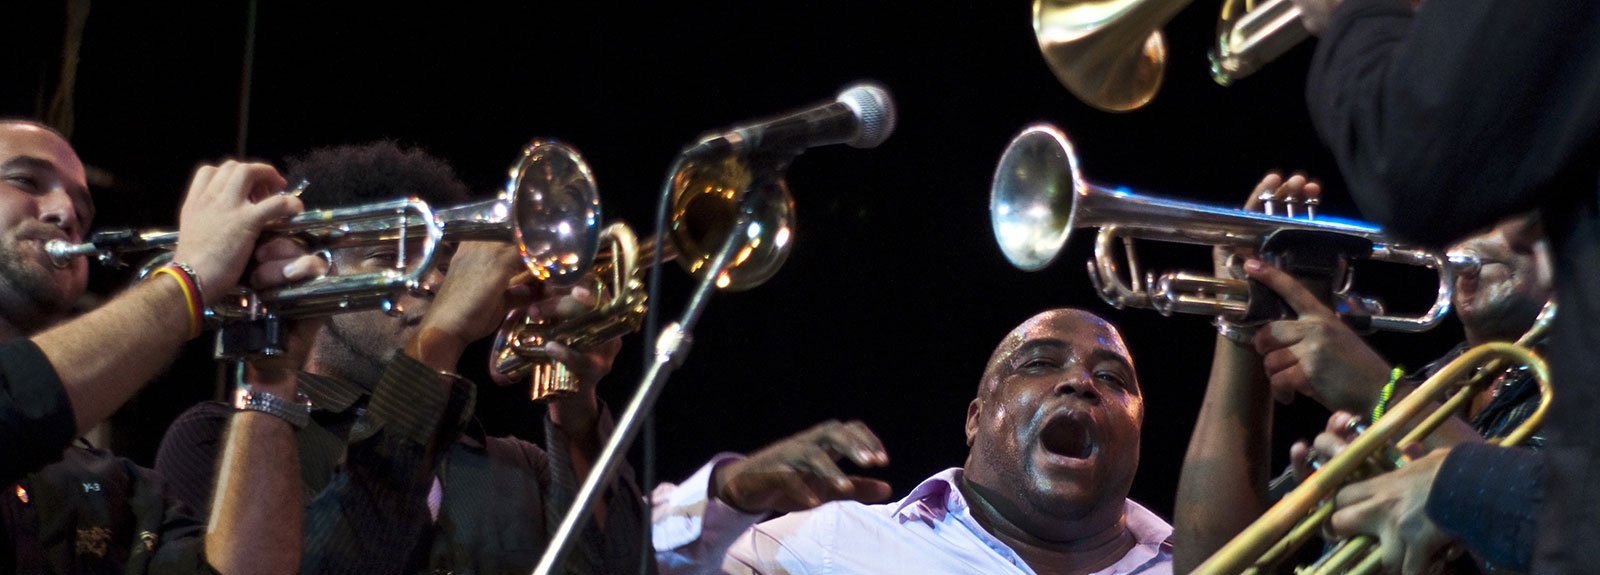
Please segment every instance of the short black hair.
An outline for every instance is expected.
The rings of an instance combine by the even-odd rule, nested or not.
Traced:
[[[364,144],[344,145],[315,149],[303,156],[288,158],[287,163],[287,178],[291,184],[304,180],[310,183],[300,197],[308,209],[343,207],[413,196],[420,198],[436,209],[465,203],[469,195],[468,187],[457,178],[453,169],[447,162],[430,154],[418,147],[404,147],[392,140],[384,140]]]

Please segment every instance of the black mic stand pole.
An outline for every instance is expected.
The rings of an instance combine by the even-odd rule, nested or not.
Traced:
[[[535,569],[532,575],[551,575],[575,540],[580,525],[589,521],[595,505],[600,499],[602,488],[613,480],[626,449],[636,437],[647,412],[651,410],[672,371],[682,364],[691,342],[691,332],[709,300],[717,280],[726,269],[733,253],[743,242],[744,232],[753,221],[756,208],[766,201],[766,191],[787,164],[787,158],[773,163],[753,162],[752,171],[756,175],[741,201],[737,219],[697,285],[680,320],[664,327],[656,343],[654,356],[631,400],[594,464]],[[671,187],[675,173],[687,157],[681,154],[665,184]],[[642,486],[647,494],[652,486]]]

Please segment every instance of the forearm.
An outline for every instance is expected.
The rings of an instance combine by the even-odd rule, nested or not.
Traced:
[[[79,433],[86,432],[113,413],[174,359],[180,346],[187,338],[187,304],[181,288],[171,279],[157,277],[139,283],[98,309],[39,334],[33,340],[55,368],[70,400]]]
[[[1269,474],[1272,401],[1268,382],[1263,372],[1261,358],[1253,351],[1219,336],[1205,397],[1182,467],[1174,513],[1174,564],[1176,572],[1187,572],[1197,566],[1259,516],[1267,506],[1266,488]]]
[[[219,572],[229,574],[241,573],[284,574],[298,572],[301,562],[303,502],[299,459],[293,427],[281,418],[256,411],[241,411],[233,416],[223,453],[211,518],[206,531],[207,558]],[[292,376],[285,385],[257,386],[260,390],[284,397],[295,397]]]

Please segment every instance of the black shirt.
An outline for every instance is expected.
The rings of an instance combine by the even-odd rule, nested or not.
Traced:
[[[11,485],[23,477],[59,459],[76,435],[76,421],[66,391],[52,366],[39,348],[31,340],[19,338],[0,345],[0,485]]]
[[[181,574],[214,573],[204,560],[202,524],[182,504],[167,495],[161,481],[150,471],[102,450],[74,447],[65,450],[61,461],[45,466],[0,494],[0,527],[5,537],[0,558],[0,573],[37,574]]]
[[[314,402],[313,424],[297,433],[306,498],[304,572],[323,574],[473,573],[519,575],[531,572],[578,489],[562,431],[546,420],[546,450],[514,438],[487,437],[472,419],[475,386],[459,378],[444,384],[439,374],[398,352],[371,393],[352,383],[302,372],[297,384]],[[169,429],[157,457],[156,468],[174,483],[174,492],[190,502],[204,502],[210,497],[223,430],[233,410],[221,404],[205,403],[188,410]],[[565,564],[568,573],[636,573],[644,509],[642,495],[625,469],[606,494],[609,500],[606,529],[589,524]],[[443,493],[436,521],[426,504],[436,477]],[[609,434],[610,415],[601,413],[601,435]]]

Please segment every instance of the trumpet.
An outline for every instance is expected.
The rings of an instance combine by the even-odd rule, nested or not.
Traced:
[[[1034,0],[1033,23],[1037,43],[1051,71],[1064,86],[1080,100],[1105,112],[1125,112],[1143,107],[1153,99],[1161,87],[1166,65],[1166,43],[1161,29],[1193,0]],[[1218,20],[1216,41],[1208,53],[1212,78],[1223,87],[1251,74],[1311,36],[1300,20],[1300,10],[1289,0],[1225,0]]]
[[[1490,440],[1503,447],[1516,446],[1529,438],[1542,424],[1553,396],[1546,364],[1531,348],[1546,334],[1557,311],[1554,299],[1548,301],[1533,325],[1516,343],[1495,342],[1478,345],[1457,357],[1392,408],[1335,457],[1322,464],[1319,469],[1194,571],[1198,575],[1269,572],[1315,536],[1335,511],[1330,497],[1342,486],[1363,478],[1368,469],[1392,470],[1404,462],[1385,462],[1376,456],[1392,447],[1421,441],[1454,415],[1470,405],[1475,396],[1512,366],[1526,366],[1540,388],[1540,405],[1524,422],[1504,436]],[[1371,536],[1359,536],[1339,542],[1316,563],[1296,573],[1326,574],[1375,572],[1382,564],[1377,542]],[[1432,403],[1448,397],[1436,410],[1427,411]],[[1399,442],[1389,441],[1404,432]]]
[[[512,310],[496,336],[491,353],[491,371],[508,382],[532,376],[531,400],[539,401],[577,392],[580,383],[567,367],[551,358],[544,346],[554,341],[580,351],[619,336],[638,331],[649,308],[644,286],[645,269],[673,259],[696,278],[702,275],[729,232],[742,234],[745,240],[729,266],[715,280],[718,288],[729,291],[747,290],[769,279],[788,257],[794,225],[794,203],[783,179],[776,182],[768,197],[773,199],[760,205],[756,219],[745,230],[731,230],[736,219],[740,192],[752,182],[747,167],[736,158],[726,157],[708,161],[690,161],[674,177],[669,227],[659,260],[654,260],[655,243],[641,242],[626,222],[612,222],[599,232],[599,244],[607,247],[596,251],[592,271],[585,279],[596,300],[592,308],[570,317],[529,317],[524,310]]]
[[[423,293],[423,280],[433,268],[438,246],[471,239],[515,242],[532,277],[558,285],[574,285],[593,262],[601,208],[591,171],[572,147],[554,140],[535,140],[524,147],[502,191],[496,198],[437,210],[418,198],[404,198],[351,207],[311,210],[267,226],[265,235],[293,237],[315,251],[394,243],[397,255],[395,266],[377,272],[328,276],[259,292],[240,287],[206,310],[208,324],[224,326],[246,320],[300,318],[374,309],[397,313],[396,299],[407,293]],[[164,251],[141,266],[141,277],[169,259],[178,241],[178,232],[165,229],[116,229],[94,233],[88,242],[73,244],[57,240],[47,244],[45,250],[59,266],[77,257],[92,256],[103,265],[122,266],[136,253]],[[244,352],[226,351],[219,336],[219,357],[235,357]],[[262,353],[270,355],[282,349],[270,341]]]
[[[989,209],[993,231],[1006,258],[1018,268],[1032,272],[1046,267],[1062,252],[1073,229],[1099,227],[1093,257],[1088,265],[1090,279],[1103,300],[1115,307],[1151,308],[1167,316],[1175,312],[1210,315],[1249,325],[1287,317],[1290,312],[1272,293],[1253,288],[1247,280],[1181,272],[1141,275],[1132,239],[1256,249],[1268,260],[1301,278],[1328,301],[1340,297],[1360,301],[1372,314],[1350,317],[1375,330],[1419,332],[1436,326],[1450,310],[1453,281],[1450,262],[1441,255],[1391,242],[1378,227],[1359,222],[1327,218],[1300,218],[1243,211],[1145,195],[1096,185],[1083,179],[1072,144],[1061,130],[1047,124],[1034,124],[1015,136],[1003,153],[993,179]],[[1386,315],[1380,302],[1349,293],[1352,276],[1348,263],[1359,258],[1423,267],[1438,273],[1434,303],[1426,312],[1415,316]],[[1120,242],[1127,264],[1126,280],[1116,256]]]
[[[1080,100],[1103,111],[1122,112],[1141,108],[1152,100],[1162,84],[1166,63],[1166,42],[1160,29],[1192,0],[1035,0],[1032,9],[1035,37],[1048,66],[1060,82]]]
[[[1208,53],[1211,77],[1219,84],[1225,86],[1254,73],[1292,48],[1311,37],[1301,19],[1301,10],[1290,0],[1268,0],[1258,3],[1253,0],[1224,0],[1222,10],[1219,16],[1216,42]]]

